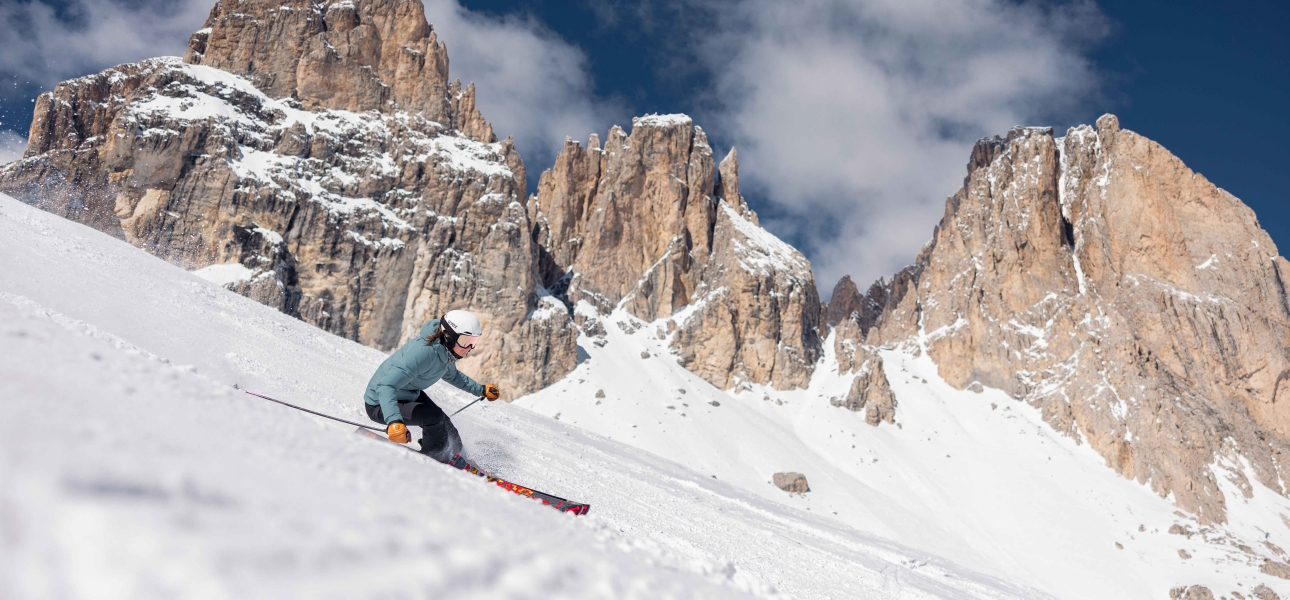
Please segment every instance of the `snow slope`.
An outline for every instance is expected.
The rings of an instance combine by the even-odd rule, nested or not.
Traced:
[[[1231,523],[1218,527],[1203,527],[1146,487],[1115,474],[1093,450],[1053,431],[1034,409],[995,389],[978,394],[954,389],[940,379],[930,356],[912,347],[881,352],[897,402],[897,426],[865,424],[863,415],[830,405],[829,398],[846,396],[851,378],[839,376],[831,338],[809,389],[785,392],[761,388],[735,395],[720,392],[677,364],[664,321],[645,324],[620,311],[602,319],[608,334],[602,339],[582,338],[579,343],[589,357],[567,379],[515,402],[564,422],[678,461],[786,507],[799,508],[846,526],[909,544],[969,568],[1064,598],[1167,598],[1174,587],[1203,584],[1217,596],[1239,592],[1247,597],[1261,583],[1290,599],[1290,583],[1259,572],[1264,557],[1284,560],[1290,547],[1290,501],[1257,483],[1249,500],[1223,476]],[[792,497],[770,484],[773,472],[804,472],[813,491]],[[1187,534],[1169,534],[1175,524]]]
[[[360,392],[383,354],[341,339],[225,290],[110,237],[0,196],[0,466],[0,598],[363,598],[699,598],[747,597],[856,598],[1044,598],[1048,595],[979,573],[821,515],[815,496],[790,505],[732,485],[703,458],[698,471],[517,406],[500,404],[475,406],[455,419],[475,460],[505,477],[594,505],[588,517],[567,516],[385,443],[360,438],[344,426],[239,393],[234,384],[353,420],[362,420]],[[450,409],[470,400],[454,390],[436,387],[430,393]]]

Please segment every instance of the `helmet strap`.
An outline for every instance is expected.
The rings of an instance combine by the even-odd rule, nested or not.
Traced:
[[[458,356],[455,350],[460,335],[451,328],[447,321],[441,318],[440,327],[441,334],[439,338],[441,344],[448,350],[451,360],[455,361],[463,357]]]

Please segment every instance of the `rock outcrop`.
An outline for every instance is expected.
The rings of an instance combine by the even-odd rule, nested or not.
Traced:
[[[733,151],[717,166],[703,130],[682,114],[634,118],[631,135],[616,127],[609,131],[602,149],[595,134],[586,147],[569,140],[551,170],[542,174],[534,207],[534,239],[542,246],[544,283],[570,301],[591,336],[601,316],[619,309],[647,322],[669,318],[673,346],[687,368],[723,389],[764,383],[780,389],[806,386],[820,352],[821,307],[809,263],[802,254],[757,226],[757,218],[738,191],[738,155]]]
[[[826,324],[833,329],[839,372],[846,374],[854,373],[851,387],[845,397],[830,398],[830,404],[858,412],[864,411],[866,423],[876,426],[883,422],[894,423],[897,400],[886,376],[883,362],[875,347],[865,344],[866,336],[876,323],[889,299],[891,286],[885,281],[877,282],[862,296],[849,276],[844,276],[835,286],[831,299],[823,311]]]
[[[1284,579],[1290,580],[1290,563],[1268,559],[1264,561],[1260,568],[1260,572]]]
[[[1171,589],[1170,594],[1171,600],[1214,600],[1214,595],[1207,587],[1198,585],[1194,586],[1179,587]]]
[[[463,363],[463,369],[518,394],[542,387],[574,369],[576,332],[564,308],[539,287],[538,248],[531,242],[524,165],[509,139],[499,143],[474,104],[474,88],[448,79],[448,57],[416,0],[221,0],[192,40],[184,60],[164,58],[129,64],[65,83],[38,98],[26,156],[0,170],[0,191],[115,235],[189,270],[237,262],[249,273],[229,287],[327,330],[387,350],[414,335],[423,322],[451,308],[468,307],[479,313],[487,328],[480,354]]]
[[[1050,129],[1017,128],[1005,137],[981,140],[973,151],[963,189],[947,201],[945,216],[913,266],[861,296],[842,281],[844,307],[828,314],[838,322],[837,351],[859,365],[868,359],[865,347],[908,344],[927,348],[947,382],[961,389],[978,384],[1002,389],[1039,408],[1052,427],[1094,447],[1117,472],[1146,484],[1206,522],[1223,522],[1226,507],[1216,477],[1226,477],[1251,494],[1242,461],[1263,485],[1286,495],[1280,475],[1290,448],[1290,269],[1248,207],[1186,166],[1158,144],[1125,129],[1110,115],[1056,138]]]
[[[1253,597],[1259,600],[1280,600],[1279,595],[1265,585],[1259,584],[1253,591]]]
[[[874,352],[861,349],[856,349],[848,353],[848,359],[853,361],[855,356],[864,356],[865,360],[857,368],[847,364],[843,372],[857,371],[846,397],[834,398],[829,401],[834,406],[839,406],[855,412],[864,412],[866,422],[876,426],[883,422],[894,423],[897,401],[886,376],[882,359]]]

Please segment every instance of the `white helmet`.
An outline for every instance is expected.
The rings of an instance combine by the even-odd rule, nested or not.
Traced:
[[[478,336],[482,335],[482,326],[479,320],[475,315],[468,311],[462,310],[452,310],[443,315],[441,322],[445,329],[456,336]]]

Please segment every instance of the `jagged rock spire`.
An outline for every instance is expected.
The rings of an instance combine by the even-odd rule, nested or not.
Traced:
[[[681,315],[669,325],[674,347],[687,367],[722,388],[758,383],[784,388],[806,386],[820,350],[819,330],[820,306],[810,265],[804,256],[758,226],[757,218],[739,193],[737,153],[732,150],[718,169],[705,133],[686,115],[652,115],[634,119],[630,136],[617,126],[610,130],[601,149],[595,136],[587,148],[568,140],[553,169],[542,174],[537,199],[536,237],[549,257],[543,269],[549,286],[566,285],[568,301],[604,315],[620,307],[645,322]]]

